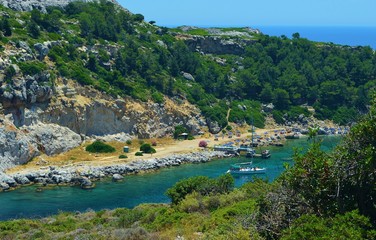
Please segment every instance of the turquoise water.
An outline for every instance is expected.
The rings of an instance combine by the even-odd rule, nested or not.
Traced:
[[[250,161],[250,159],[243,157],[236,158],[222,159],[200,164],[190,164],[163,169],[156,172],[140,175],[126,176],[124,181],[115,183],[108,181],[96,182],[96,188],[89,190],[83,190],[78,187],[56,187],[40,192],[35,191],[37,186],[24,187],[14,191],[4,193],[0,193],[0,220],[25,217],[29,218],[42,217],[58,213],[58,211],[85,211],[89,209],[97,210],[104,209],[111,209],[121,207],[126,207],[131,208],[142,203],[165,203],[169,202],[169,198],[164,195],[165,191],[175,183],[180,180],[189,177],[203,175],[214,178],[224,174],[233,163],[244,162]],[[288,141],[284,147],[280,148],[270,148],[272,155],[270,159],[253,159],[254,164],[260,167],[267,167],[267,173],[262,176],[271,181],[278,177],[284,169],[282,165],[286,162],[292,164],[291,158],[294,147],[301,147],[306,149],[309,143],[306,139]],[[339,141],[340,137],[326,137],[323,143],[323,149],[326,150],[333,148]],[[234,178],[236,186],[240,186],[246,182],[251,180],[253,176],[239,176]]]

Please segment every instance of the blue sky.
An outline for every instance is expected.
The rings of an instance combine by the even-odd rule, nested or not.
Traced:
[[[154,20],[161,26],[178,26],[183,25],[206,26],[311,26],[376,26],[376,0],[256,0],[160,0],[117,0],[120,4],[134,13],[142,13],[147,21]]]

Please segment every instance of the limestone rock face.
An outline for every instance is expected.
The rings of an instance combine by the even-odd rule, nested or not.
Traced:
[[[254,42],[254,40],[240,40],[236,41],[223,39],[221,37],[211,36],[194,36],[185,40],[186,44],[187,44],[191,51],[197,51],[202,52],[206,54],[220,54],[218,55],[227,54],[231,54],[240,55],[244,53],[246,45]]]
[[[221,129],[218,123],[219,122],[213,121],[209,121],[211,120],[207,119],[207,123],[209,128],[209,131],[214,134],[215,134],[219,133]]]
[[[50,0],[46,1],[36,0],[0,0],[0,4],[16,11],[30,11],[34,9],[38,9],[42,12],[46,13],[46,8],[50,6],[64,7],[70,3],[75,1],[90,2],[97,1],[95,0]],[[118,5],[117,1],[113,0],[107,0],[114,3]]]
[[[53,96],[53,92],[51,87],[47,85],[44,85],[44,83],[48,82],[49,77],[50,77],[48,73],[43,73],[32,76],[27,76],[24,78],[20,78],[15,80],[11,83],[4,84],[0,88],[0,102],[3,104],[4,108],[7,108],[23,106],[30,103],[42,102],[46,102]]]
[[[64,127],[54,124],[45,124],[40,123],[25,127],[29,132],[29,136],[31,141],[34,145],[40,146],[40,150],[44,152],[45,154],[49,155],[53,155],[65,152],[76,147],[80,145],[82,141],[80,135],[74,132],[68,128]]]
[[[0,171],[1,171],[19,164],[23,164],[27,162],[32,158],[38,155],[39,153],[38,149],[34,145],[30,143],[30,139],[25,132],[19,130],[11,125],[7,125],[1,124],[0,127]]]
[[[53,155],[65,152],[80,145],[82,141],[80,136],[67,128],[52,124],[47,124],[39,123],[34,125],[17,128],[11,123],[6,120],[0,126],[0,172],[17,165],[26,163],[35,157],[43,153],[49,155]]]

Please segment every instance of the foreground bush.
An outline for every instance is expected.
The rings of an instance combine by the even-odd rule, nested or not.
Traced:
[[[100,141],[96,141],[86,147],[86,151],[93,153],[111,153],[116,151],[117,150],[113,147]]]

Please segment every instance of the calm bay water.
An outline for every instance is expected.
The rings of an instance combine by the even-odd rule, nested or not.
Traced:
[[[124,181],[116,183],[108,181],[96,182],[96,188],[89,190],[83,190],[78,187],[56,187],[40,192],[35,191],[37,186],[24,187],[14,191],[4,193],[0,193],[0,220],[19,218],[23,217],[30,218],[41,217],[58,213],[58,211],[85,211],[89,209],[97,210],[124,207],[131,208],[142,203],[169,203],[169,198],[163,194],[170,187],[180,180],[189,177],[203,175],[214,178],[223,174],[227,171],[231,164],[250,161],[250,159],[243,157],[236,158],[222,159],[200,164],[189,164],[176,167],[167,168],[156,172],[140,175],[126,176]],[[286,162],[292,164],[291,157],[295,147],[306,149],[310,143],[305,139],[288,141],[283,148],[271,148],[272,157],[269,159],[253,159],[254,164],[258,166],[267,168],[267,173],[263,177],[271,181],[278,177],[284,169],[282,165]],[[323,149],[328,150],[336,146],[340,139],[339,137],[325,137],[323,144]],[[235,182],[236,186],[240,186],[246,182],[251,180],[253,176],[240,176],[235,178]]]

